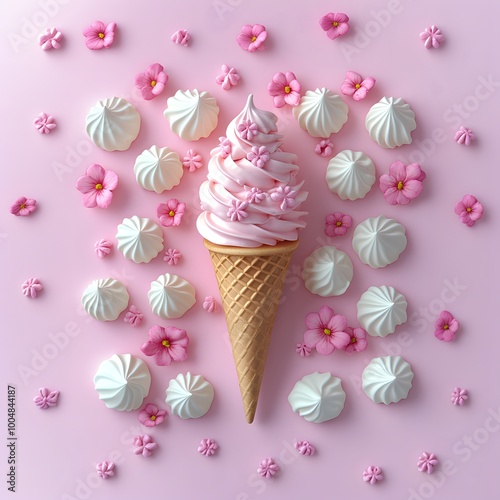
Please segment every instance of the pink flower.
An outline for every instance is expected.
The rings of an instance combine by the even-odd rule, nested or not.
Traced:
[[[240,80],[240,76],[237,72],[235,68],[231,67],[231,68],[224,64],[221,68],[222,73],[216,77],[216,83],[222,86],[223,90],[230,90],[232,87],[237,85],[239,80]]]
[[[141,424],[147,427],[155,427],[163,422],[167,414],[166,410],[163,410],[154,404],[149,403],[138,413],[138,418]]]
[[[219,144],[220,149],[220,153],[219,153],[222,158],[227,158],[231,153],[232,146],[230,140],[225,137],[221,137],[219,138],[220,146]]]
[[[141,346],[141,351],[148,356],[153,356],[157,365],[162,366],[170,365],[172,361],[184,361],[187,357],[187,347],[189,343],[189,339],[185,330],[170,326],[165,328],[155,324],[148,332],[149,340]]]
[[[91,50],[99,50],[105,48],[109,48],[113,44],[116,26],[115,21],[107,25],[100,21],[96,21],[90,26],[84,29],[83,34],[86,38],[85,42],[87,47]]]
[[[328,214],[325,218],[325,227],[324,231],[326,236],[331,237],[342,236],[346,234],[347,230],[352,224],[352,217],[348,215],[344,214],[340,212],[337,212],[332,214]]]
[[[263,168],[270,158],[270,153],[266,146],[253,146],[251,150],[247,155],[247,159],[255,166],[259,168]]]
[[[447,342],[454,340],[455,335],[459,328],[459,323],[453,316],[450,312],[446,311],[442,311],[439,317],[435,323],[435,330],[434,335],[440,340]]]
[[[182,256],[181,252],[177,249],[169,248],[165,253],[163,260],[169,265],[177,265]]]
[[[311,353],[311,348],[309,347],[304,343],[297,343],[296,348],[296,352],[302,357],[308,357]]]
[[[432,473],[434,468],[439,462],[436,456],[432,453],[423,452],[419,458],[417,462],[417,467],[420,472],[426,472],[430,475]]]
[[[124,317],[124,321],[134,327],[140,326],[144,317],[144,315],[133,305],[132,304]]]
[[[140,90],[142,97],[146,100],[151,100],[153,99],[162,93],[168,80],[168,75],[163,71],[164,69],[162,65],[158,63],[148,65],[144,73],[138,73],[135,78],[135,85],[138,90]]]
[[[311,348],[316,348],[317,352],[323,355],[329,355],[336,349],[344,349],[349,343],[351,338],[349,334],[345,331],[347,327],[347,322],[345,317],[339,314],[335,315],[333,310],[328,306],[322,306],[318,313],[309,313],[306,317],[305,322],[308,329],[304,334],[304,340],[306,345]]]
[[[145,457],[148,457],[152,455],[152,451],[158,447],[157,443],[153,439],[150,435],[147,434],[142,436],[136,436],[134,439],[134,444],[136,447],[133,452],[137,455],[141,455]]]
[[[456,204],[454,210],[456,214],[460,216],[460,222],[467,225],[468,227],[472,227],[475,223],[477,221],[481,219],[483,215],[483,205],[472,195],[465,195],[461,201]]]
[[[106,171],[101,165],[93,164],[86,169],[86,175],[82,176],[77,179],[76,186],[77,190],[83,194],[83,205],[87,208],[93,208],[97,206],[101,208],[107,208],[112,201],[113,195],[112,191],[117,187],[118,181],[118,177],[114,171]]]
[[[310,456],[315,454],[315,447],[307,441],[299,441],[293,444],[298,453],[305,456]]]
[[[281,186],[273,190],[270,194],[270,198],[274,201],[281,202],[280,207],[282,211],[288,210],[286,209],[291,208],[295,205],[295,198],[297,194],[297,190],[293,190],[288,186]]]
[[[288,104],[292,106],[298,106],[300,99],[301,85],[297,80],[293,72],[285,72],[287,73],[278,72],[273,76],[272,80],[268,85],[268,89],[269,95],[273,97],[274,104],[276,108],[280,108]]]
[[[35,278],[30,278],[24,282],[22,286],[22,290],[24,295],[27,297],[33,298],[33,299],[37,297],[39,292],[43,289],[43,287],[39,280]]]
[[[376,484],[376,482],[380,481],[383,479],[383,475],[382,470],[379,466],[369,466],[363,473],[363,480],[371,484]]]
[[[237,41],[240,47],[244,50],[251,52],[260,51],[265,49],[264,42],[267,37],[267,32],[264,26],[259,24],[253,25],[244,25],[242,28],[240,33],[237,37]]]
[[[191,38],[190,34],[185,29],[181,29],[177,31],[171,36],[171,41],[176,44],[182,45],[187,47]]]
[[[180,224],[185,210],[185,203],[181,203],[176,199],[169,199],[166,204],[162,203],[157,206],[157,215],[159,218],[162,225],[166,227],[177,226]]]
[[[341,92],[345,95],[352,96],[355,101],[359,101],[365,98],[368,92],[372,89],[376,82],[374,78],[370,77],[364,79],[357,73],[352,71],[348,71],[344,81],[340,88]]]
[[[215,453],[218,447],[217,443],[212,439],[203,439],[200,444],[198,448],[198,452],[203,455],[206,456],[213,456]]]
[[[327,139],[323,139],[318,143],[316,144],[315,149],[315,153],[319,154],[319,155],[324,157],[329,156],[332,154],[333,148],[333,144]]]
[[[463,126],[461,126],[454,136],[454,140],[459,144],[465,144],[465,146],[469,146],[470,145],[472,141],[476,139],[476,135],[470,129]]]
[[[420,195],[423,189],[422,182],[426,177],[426,175],[421,168],[419,164],[413,163],[407,166],[399,161],[394,161],[389,168],[389,174],[385,174],[380,177],[379,185],[381,190],[384,194],[386,201],[391,205],[405,205]]]
[[[468,391],[459,387],[456,387],[453,391],[451,395],[451,402],[455,405],[462,406],[468,398]]]
[[[231,200],[231,206],[227,213],[227,217],[232,221],[241,221],[245,219],[248,215],[246,209],[250,203],[236,200]]]
[[[94,248],[95,252],[98,257],[102,259],[103,258],[110,254],[113,244],[110,240],[101,239],[95,243]]]
[[[217,312],[219,307],[215,299],[211,296],[207,296],[204,301],[203,304],[203,308],[206,312],[213,313]]]
[[[366,333],[362,328],[354,328],[348,327],[344,330],[350,335],[350,341],[344,349],[347,353],[357,352],[361,352],[365,350],[367,346]]]
[[[36,200],[23,197],[19,197],[10,208],[10,213],[17,216],[27,216],[34,212],[37,209]]]
[[[256,472],[262,477],[268,479],[273,477],[280,469],[279,465],[275,463],[275,461],[271,458],[264,458],[261,462]]]
[[[114,470],[115,466],[113,462],[103,461],[96,465],[96,469],[98,476],[102,478],[103,479],[107,479],[113,476],[114,476]]]
[[[193,149],[189,149],[183,159],[183,167],[187,169],[191,173],[195,171],[203,166],[202,160],[202,156]]]
[[[241,123],[237,126],[237,130],[241,138],[245,140],[251,141],[258,133],[258,129],[257,125],[250,120],[246,119]]]
[[[60,32],[55,28],[47,28],[43,33],[39,35],[39,45],[41,46],[42,50],[47,51],[51,49],[58,49],[61,47],[61,43],[63,36],[61,32]]]
[[[320,19],[319,23],[321,27],[326,33],[331,40],[344,35],[350,30],[349,22],[349,18],[346,14],[340,13],[328,13]]]
[[[57,405],[59,395],[59,391],[50,391],[46,388],[40,388],[39,391],[40,395],[33,399],[37,407],[41,409],[47,409]]]
[[[248,203],[254,203],[258,204],[266,198],[266,194],[259,189],[260,188],[252,187],[251,189],[247,191],[246,196]]]
[[[444,40],[444,36],[441,32],[436,26],[432,25],[424,30],[420,35],[420,39],[424,41],[424,44],[427,49],[434,48],[438,48]]]
[[[53,116],[49,115],[43,111],[34,121],[35,128],[42,134],[49,134],[52,130],[56,128],[57,125]]]

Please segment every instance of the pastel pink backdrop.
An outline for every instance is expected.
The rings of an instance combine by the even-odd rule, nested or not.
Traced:
[[[1,423],[6,430],[6,385],[17,388],[17,499],[43,500],[87,498],[264,499],[442,499],[499,498],[494,466],[500,459],[499,339],[495,321],[498,293],[498,118],[500,99],[498,5],[485,0],[475,2],[390,0],[326,2],[225,0],[152,2],[32,0],[4,6],[0,19],[2,71],[2,165],[0,233],[3,325]],[[256,418],[251,426],[245,422],[223,314],[208,314],[201,308],[205,295],[219,296],[210,262],[194,224],[199,210],[197,191],[205,176],[209,153],[231,119],[243,107],[248,93],[254,93],[256,106],[277,112],[285,150],[297,153],[309,195],[309,218],[293,260],[276,323]],[[329,191],[324,178],[328,160],[313,153],[317,141],[299,128],[288,107],[277,111],[266,89],[276,71],[294,71],[304,90],[325,86],[338,93],[347,69],[378,79],[375,87],[362,103],[343,97],[349,108],[349,122],[332,140],[335,154],[344,149],[363,151],[373,158],[379,177],[395,159],[419,161],[427,173],[423,195],[408,206],[388,206],[376,184],[364,200],[344,202]],[[151,432],[159,446],[151,459],[132,454],[132,436],[145,433],[136,414],[109,410],[97,397],[92,380],[99,363],[113,354],[128,352],[146,359],[154,379],[147,401],[163,403],[167,382],[181,372],[201,373],[214,385],[216,396],[211,410],[201,419],[186,422],[172,415]],[[356,302],[369,285],[392,285],[407,296],[411,321],[386,338],[370,338],[368,349],[362,354],[298,357],[294,347],[303,337],[305,315],[327,304],[356,324]],[[113,239],[121,219],[134,215],[155,218],[155,205],[174,197],[188,204],[181,226],[164,230],[165,246],[180,249],[184,257],[178,267],[168,267],[160,256],[148,264],[135,265],[115,250],[103,261],[94,256],[93,245],[100,238]],[[361,263],[351,248],[352,227],[344,238],[327,239],[323,234],[325,214],[346,211],[356,224],[368,217],[383,214],[397,219],[407,227],[408,247],[399,260],[388,268],[372,270]],[[142,117],[141,133],[128,151],[107,153],[90,144],[84,129],[86,112],[97,100],[112,96],[125,97],[136,105]],[[160,196],[138,188],[133,171],[135,157],[151,145],[168,146],[182,155],[192,146],[202,154],[205,167],[191,174],[186,171],[180,185]],[[339,418],[316,426],[293,413],[286,399],[295,382],[313,371],[329,371],[341,378],[348,399]],[[209,90],[220,106],[219,125],[209,138],[190,145],[174,135],[163,116],[166,100],[179,89]],[[354,264],[354,281],[342,297],[326,299],[308,293],[299,275],[303,259],[322,244],[332,244],[350,254]],[[416,375],[408,400],[387,407],[372,403],[360,389],[360,373],[372,357],[400,353],[410,362]],[[370,140],[363,122],[368,109],[384,95],[404,98],[416,112],[418,126],[411,145],[386,151]],[[139,329],[122,322],[100,323],[87,317],[79,305],[83,289],[94,279],[112,276],[123,281],[145,320]],[[194,283],[198,302],[184,317],[172,322],[157,321],[146,300],[150,282],[164,272],[174,272]],[[191,339],[188,361],[160,368],[139,351],[154,323],[186,328]],[[74,183],[92,161],[118,173],[119,184],[109,209],[84,209]],[[156,61],[163,64],[170,78],[163,94],[152,102],[143,101],[134,87],[134,75]],[[119,23],[114,46],[96,53],[86,49],[82,29],[97,19]],[[264,53],[242,52],[235,40],[242,24],[263,23],[270,32]],[[472,229],[461,224],[452,209],[465,193],[475,194],[485,206],[485,217]],[[332,10],[350,15],[352,31],[342,39],[329,40],[319,26],[319,17]],[[433,322],[443,307],[452,311],[462,325],[455,342],[446,344],[433,337]],[[54,26],[65,34],[61,51],[41,52],[35,37],[43,28]],[[447,42],[438,50],[425,50],[418,34],[431,23],[441,27]],[[8,214],[10,205],[20,194],[38,199],[38,211],[26,219]],[[40,387],[61,390],[59,406],[42,412],[31,402]],[[238,86],[227,92],[214,82],[222,64],[236,67],[242,77]],[[262,481],[255,473],[260,460],[270,455],[282,465],[279,477]],[[47,137],[38,134],[31,123],[42,110],[55,116],[59,127]],[[442,464],[431,477],[416,470],[417,457],[424,451],[436,453]],[[114,479],[97,482],[94,463],[113,456],[118,462]],[[453,142],[454,131],[462,124],[473,129],[479,139],[469,149]],[[22,282],[36,276],[44,283],[44,292],[34,301],[21,295]],[[362,471],[370,464],[382,466],[385,480],[373,487],[362,482]],[[219,443],[218,454],[207,459],[196,452],[201,438],[212,437]],[[305,439],[316,445],[317,455],[306,458],[293,453],[293,442]],[[451,405],[450,394],[456,385],[467,388],[471,395],[464,408]],[[193,35],[190,47],[174,46],[169,36],[182,27]],[[7,469],[5,450],[1,455],[2,478]],[[0,497],[7,498],[6,483],[2,481]]]

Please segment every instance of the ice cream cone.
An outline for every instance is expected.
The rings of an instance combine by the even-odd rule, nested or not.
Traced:
[[[277,243],[275,246],[263,246],[255,248],[247,248],[217,245],[205,239],[204,243],[209,251],[216,275],[224,309],[246,417],[249,423],[253,422],[276,314],[291,256],[299,241]]]

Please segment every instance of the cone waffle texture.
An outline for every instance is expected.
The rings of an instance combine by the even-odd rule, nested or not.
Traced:
[[[225,313],[247,421],[252,424],[254,417],[276,314],[291,256],[299,241],[279,243],[275,246],[264,246],[256,248],[244,248],[216,245],[204,239],[205,245],[209,250],[216,276]]]

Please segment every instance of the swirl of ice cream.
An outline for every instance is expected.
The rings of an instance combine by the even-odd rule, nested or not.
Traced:
[[[307,192],[301,190],[303,183],[296,180],[298,169],[296,154],[281,151],[281,135],[276,134],[277,117],[273,113],[255,108],[251,94],[245,107],[228,125],[225,138],[221,138],[221,146],[212,150],[208,170],[208,179],[200,186],[200,196],[202,212],[197,221],[197,229],[202,236],[214,244],[249,248],[265,245],[274,245],[282,241],[296,241],[298,237],[298,230],[306,225],[302,219],[307,213],[298,209],[307,196]]]

